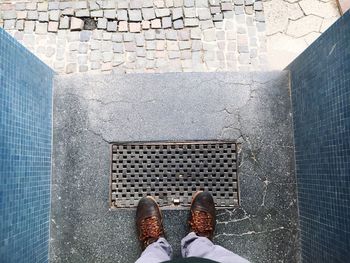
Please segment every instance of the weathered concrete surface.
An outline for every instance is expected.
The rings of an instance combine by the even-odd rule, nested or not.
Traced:
[[[54,136],[51,236],[51,262],[134,262],[140,253],[135,233],[133,210],[108,211],[108,191],[110,156],[109,142],[116,141],[170,140],[214,139],[236,139],[241,142],[240,165],[241,208],[218,211],[218,224],[215,242],[222,245],[254,262],[298,262],[298,248],[296,189],[294,173],[293,145],[288,72],[261,72],[257,73],[189,73],[145,74],[57,77],[55,81],[54,112]],[[165,215],[165,227],[169,241],[174,245],[175,255],[179,255],[179,241],[186,233],[187,210],[166,210]]]

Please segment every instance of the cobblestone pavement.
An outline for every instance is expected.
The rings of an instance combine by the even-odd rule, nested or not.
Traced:
[[[336,0],[265,0],[264,5],[267,29],[266,32],[267,40],[268,60],[270,68],[275,69],[281,69],[288,65],[293,60],[338,19],[340,15]]]
[[[334,0],[157,0],[59,1],[25,1],[3,1],[0,5],[0,26],[2,27],[46,63],[60,73],[93,72],[160,72],[183,71],[242,71],[276,69],[282,69],[290,62],[340,16]]]
[[[91,71],[154,72],[185,71],[258,70],[266,67],[266,52],[265,21],[262,0],[129,0],[106,1],[32,2],[25,3],[19,2],[2,5],[3,27],[45,62],[61,73],[70,73]]]

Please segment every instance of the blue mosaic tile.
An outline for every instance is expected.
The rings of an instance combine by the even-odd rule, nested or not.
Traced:
[[[17,42],[3,30],[0,27],[0,262],[4,263],[37,262],[48,262],[50,199],[52,112],[52,85],[53,71]]]
[[[322,263],[336,262],[341,263],[349,262],[350,254],[350,12],[348,12],[340,19],[293,62],[288,68],[291,72],[291,80],[294,126],[296,167],[301,243],[302,262]]]

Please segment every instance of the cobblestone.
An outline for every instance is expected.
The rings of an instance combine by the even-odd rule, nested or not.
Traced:
[[[202,70],[231,70],[228,66],[233,65],[229,60],[234,57],[236,61],[235,70],[240,64],[238,57],[239,53],[248,54],[249,60],[242,58],[243,65],[251,69],[256,69],[261,66],[260,57],[266,53],[266,42],[264,38],[264,31],[259,31],[257,27],[264,25],[263,7],[260,0],[242,2],[231,0],[139,0],[46,2],[39,1],[27,4],[17,2],[13,10],[5,15],[0,23],[12,34],[52,67],[60,73],[68,74],[80,72],[99,71],[108,72],[113,70],[130,72],[146,70],[150,72],[161,72],[179,70],[189,71],[193,69]],[[237,39],[237,33],[246,36],[244,43]],[[326,27],[327,23],[322,21],[322,26]],[[233,15],[238,9],[239,15]],[[312,41],[313,35],[307,38]],[[248,26],[254,29],[249,31]]]

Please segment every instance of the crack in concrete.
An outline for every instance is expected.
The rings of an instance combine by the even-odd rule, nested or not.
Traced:
[[[262,234],[271,233],[283,230],[288,230],[284,227],[282,226],[280,227],[268,230],[262,231],[251,231],[240,233],[225,233],[219,234],[214,236],[214,238],[225,237],[233,237],[231,236],[241,237],[245,236],[252,235]]]

